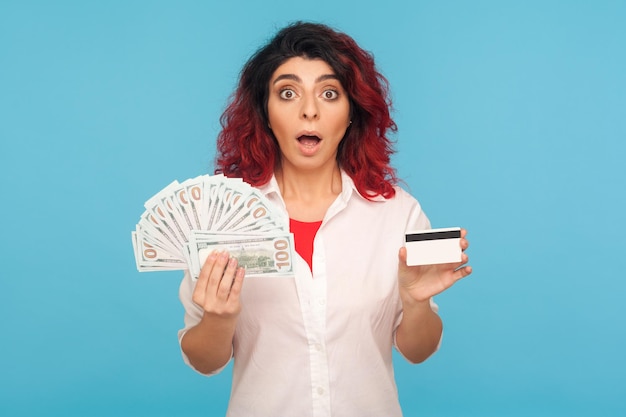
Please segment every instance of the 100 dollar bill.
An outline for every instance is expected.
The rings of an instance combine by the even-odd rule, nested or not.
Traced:
[[[188,263],[192,276],[198,278],[200,270],[210,253],[214,251],[226,251],[238,261],[238,265],[246,269],[246,276],[293,276],[294,247],[293,234],[286,232],[275,234],[252,235],[230,234],[221,234],[193,232],[187,247]]]

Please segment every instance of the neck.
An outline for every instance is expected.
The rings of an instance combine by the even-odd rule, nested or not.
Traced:
[[[305,171],[293,170],[283,164],[275,170],[276,179],[287,208],[289,215],[292,219],[303,221],[317,221],[322,220],[328,208],[342,191],[341,173],[338,164],[323,170]]]

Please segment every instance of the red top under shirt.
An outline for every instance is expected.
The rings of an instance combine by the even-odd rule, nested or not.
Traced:
[[[290,229],[294,236],[294,242],[296,251],[308,264],[312,272],[312,264],[313,244],[315,236],[321,225],[322,221],[312,222],[303,222],[291,219],[290,220]]]

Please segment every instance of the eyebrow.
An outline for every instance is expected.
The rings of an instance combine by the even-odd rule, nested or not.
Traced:
[[[281,74],[273,81],[273,85],[282,80],[291,80],[300,83],[302,83],[302,79],[298,76],[294,74]],[[320,76],[314,81],[317,83],[328,80],[329,79],[333,79],[338,80],[338,77],[334,74],[325,74]]]

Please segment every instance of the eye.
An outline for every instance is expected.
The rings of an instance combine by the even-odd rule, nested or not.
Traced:
[[[323,98],[329,100],[333,100],[339,97],[337,96],[339,95],[337,91],[333,89],[327,89],[329,90],[325,90],[322,94]]]
[[[284,89],[279,92],[279,96],[281,99],[288,100],[292,99],[295,97],[295,93],[293,90],[289,89]]]

